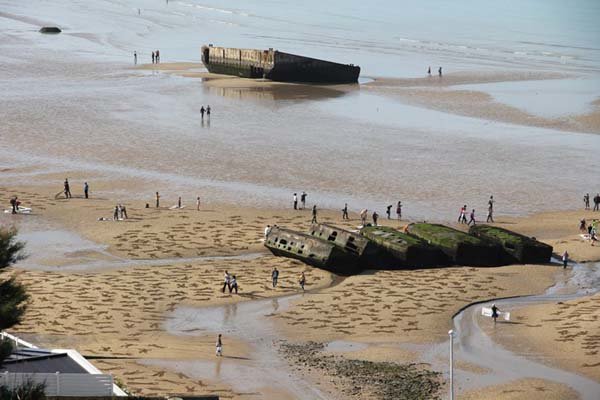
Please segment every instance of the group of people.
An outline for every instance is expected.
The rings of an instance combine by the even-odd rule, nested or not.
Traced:
[[[229,292],[231,294],[234,290],[237,295],[238,291],[238,285],[237,280],[235,275],[230,275],[227,270],[226,272],[225,270],[224,276],[224,280],[222,289],[222,293],[225,293],[225,289],[228,288]]]
[[[441,65],[438,69],[438,74],[440,78],[442,75],[442,68]],[[432,75],[431,68],[429,65],[427,72],[429,77],[430,76]]]
[[[600,211],[600,193],[599,193],[594,196],[593,201],[594,204],[593,211]],[[586,193],[583,198],[585,209],[585,210],[589,210],[590,208],[590,197],[589,193]]]
[[[475,225],[476,223],[475,209],[472,209],[469,215],[469,220],[467,220],[467,205],[463,205],[459,210],[458,223],[470,225],[472,224]],[[488,212],[486,222],[490,223],[494,222],[493,218],[494,206],[495,201],[492,194],[488,201]]]
[[[204,116],[206,112],[206,114],[208,119],[210,119],[211,112],[211,108],[209,104],[206,108],[203,106],[202,105],[200,110],[201,116],[201,118],[204,119]]]
[[[587,232],[587,238],[591,241],[591,245],[594,246],[594,243],[598,241],[597,236],[598,219],[593,219],[592,223],[588,225],[585,219],[580,220],[580,224],[579,228],[583,235],[585,236]]]
[[[19,210],[19,207],[21,203],[16,195],[10,198],[10,203],[12,210],[12,214],[17,214]]]
[[[113,220],[115,221],[128,219],[127,211],[125,206],[121,204],[117,204],[115,207],[113,215]]]
[[[153,64],[157,64],[160,63],[160,54],[159,50],[155,50],[157,51],[153,51],[151,56],[152,58],[152,62]]]
[[[277,287],[278,280],[279,276],[279,270],[275,267],[274,267],[271,274],[272,281],[272,285],[274,289]],[[302,271],[298,282],[303,292],[305,291],[305,289],[306,279],[304,271],[303,273]]]
[[[70,184],[68,180],[68,178],[66,178],[63,184],[63,192],[65,196],[66,199],[72,198],[72,195],[70,189]],[[84,182],[83,190],[84,194],[84,196],[87,200],[89,197],[89,186],[88,182]]]
[[[293,193],[293,206],[294,210],[303,209],[305,209],[307,194],[307,193],[303,191],[300,196],[300,208],[299,206],[297,193]]]

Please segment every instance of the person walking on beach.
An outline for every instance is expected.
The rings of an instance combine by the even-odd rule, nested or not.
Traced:
[[[279,272],[276,267],[274,267],[272,273],[272,282],[273,288],[276,288],[279,274]]]
[[[486,222],[490,223],[489,222],[493,223],[494,222],[493,217],[493,211],[494,201],[493,196],[490,196],[490,198],[488,202],[488,213],[486,221]]]
[[[134,51],[134,65],[137,65],[137,53],[138,52]]]
[[[200,198],[201,197],[197,196],[196,204],[197,208],[197,211],[200,211],[200,207],[201,203]]]
[[[218,338],[216,344],[216,356],[222,356],[222,350],[223,346],[222,341],[222,335],[220,334],[219,333]]]
[[[594,206],[593,211],[599,211],[600,203],[600,194],[598,194],[594,197],[593,202],[594,200]]]
[[[590,208],[590,198],[589,193],[586,193],[583,198],[585,209],[585,210],[589,210]]]
[[[313,205],[312,212],[312,218],[311,223],[317,223],[317,206],[315,205]]]
[[[159,208],[160,200],[160,196],[158,190],[155,195],[156,199],[156,208]]]
[[[563,268],[564,269],[566,269],[568,262],[569,255],[567,251],[568,250],[565,250],[562,256]]]
[[[494,304],[493,303],[491,308],[492,312],[492,315],[491,315],[494,321],[494,324],[496,324],[496,321],[499,315],[499,311],[500,311],[498,307]]]
[[[235,290],[235,294],[238,294],[238,286],[237,282],[236,277],[237,276],[233,275],[230,280],[229,293],[232,293],[233,290]]]
[[[84,182],[84,196],[87,200],[89,197],[89,186],[87,182]]]
[[[228,288],[231,293],[230,280],[231,279],[229,274],[228,271],[225,271],[224,276],[224,281],[222,289],[222,293],[225,293],[225,289]]]
[[[71,195],[69,181],[68,183],[68,179],[65,179],[64,186],[64,190],[65,196],[67,199],[72,197]]]
[[[206,109],[207,118],[210,119],[211,112],[211,108],[209,104]]]
[[[113,221],[118,221],[119,219],[119,209],[118,205],[116,205],[113,213]]]
[[[377,212],[375,210],[372,215],[372,218],[374,226],[377,226],[378,216]]]
[[[470,214],[470,218],[468,223],[467,224],[467,225],[471,225],[472,222],[474,226],[476,224],[475,217],[475,212],[474,208]]]
[[[345,219],[349,219],[348,213],[348,209],[347,204],[346,202],[345,205],[343,209],[342,210],[342,219],[347,220]]]
[[[362,209],[360,213],[361,222],[363,226],[366,226],[366,222],[368,214],[368,210],[366,209]]]
[[[305,289],[306,279],[305,274],[306,273],[302,272],[300,277],[299,282],[301,288],[304,293]]]
[[[205,109],[203,105],[200,110],[202,120],[203,118],[204,120]]]
[[[152,64],[155,64],[155,55],[154,50],[151,55],[152,57]]]
[[[398,201],[396,209],[397,219],[400,220],[401,220],[402,216],[402,206],[401,201]]]
[[[442,67],[440,66],[438,70],[439,77],[442,77]]]
[[[388,221],[390,218],[391,220],[391,210],[393,206],[394,205],[388,205],[386,208],[386,213]]]
[[[460,208],[459,213],[458,222],[461,223],[466,223],[466,211],[467,207],[465,204],[464,206]]]
[[[431,76],[431,68],[429,65],[427,72],[428,76]]]
[[[305,209],[305,206],[307,194],[303,191],[301,194],[301,209]]]

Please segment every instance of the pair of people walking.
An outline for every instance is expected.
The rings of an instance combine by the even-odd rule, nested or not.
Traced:
[[[205,109],[204,106],[201,106],[200,112],[201,114],[201,118],[204,119],[204,117],[205,113],[210,120],[211,110],[211,108],[209,104]]]
[[[152,52],[152,62],[153,64],[157,64],[160,63],[160,54],[159,50],[157,50]]]
[[[238,291],[238,287],[237,280],[235,275],[230,275],[226,270],[224,276],[224,281],[222,289],[222,293],[225,293],[225,289],[228,288],[229,292],[231,294],[234,290],[237,295]]]

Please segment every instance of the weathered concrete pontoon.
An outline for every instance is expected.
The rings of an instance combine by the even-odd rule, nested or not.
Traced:
[[[430,245],[425,241],[414,236],[412,236],[389,227],[381,226],[368,226],[361,229],[361,234],[378,245],[382,250],[378,256],[376,261],[376,265],[381,268],[395,269],[408,268],[418,268],[448,265],[449,261],[448,257],[439,249]]]
[[[549,263],[551,258],[553,249],[551,246],[528,237],[502,228],[485,225],[474,225],[469,230],[470,234],[487,241],[500,245],[505,251],[508,263],[514,263],[516,262],[524,264],[531,263]]]
[[[308,264],[340,274],[347,275],[353,274],[359,272],[358,261],[357,255],[349,252],[338,246],[333,243],[309,235],[283,228],[273,227],[266,237],[264,244],[274,255],[298,259]]]
[[[455,265],[478,266],[497,266],[507,264],[501,247],[497,244],[485,241],[461,231],[446,226],[435,224],[418,223],[408,225],[408,233],[426,241],[430,244],[440,248],[452,261]]]
[[[378,249],[376,245],[365,237],[357,233],[355,233],[327,224],[313,224],[310,229],[310,235],[334,244],[342,248],[349,253],[357,256],[361,265],[365,266],[370,263],[372,264],[376,257],[377,257]]]
[[[266,78],[274,81],[291,82],[322,83],[357,83],[361,67],[342,64],[286,53],[271,49],[267,50],[247,49],[216,47],[209,45],[202,47],[202,61],[209,72],[237,76],[247,78]]]

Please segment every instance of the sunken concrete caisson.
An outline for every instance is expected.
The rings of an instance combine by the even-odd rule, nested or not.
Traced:
[[[496,243],[489,242],[455,229],[438,224],[418,223],[408,225],[407,229],[408,233],[426,241],[430,244],[439,248],[448,256],[453,263],[457,265],[474,266],[498,266],[507,264],[501,246]]]
[[[448,258],[440,249],[430,245],[425,241],[417,237],[406,234],[390,227],[382,226],[368,226],[361,229],[361,234],[376,244],[381,249],[377,257],[376,264],[379,268],[392,269],[421,268],[447,265],[450,263]]]
[[[506,258],[508,263],[537,264],[549,263],[552,256],[553,247],[528,237],[509,230],[488,225],[474,225],[469,230],[470,234],[487,241],[498,244],[504,249]]]
[[[373,266],[378,256],[379,250],[378,246],[367,238],[357,233],[355,233],[324,223],[319,224],[312,224],[310,231],[310,235],[334,244],[347,252],[356,256],[360,265],[364,267]]]
[[[40,33],[51,34],[57,34],[62,32],[60,28],[56,27],[41,27],[39,31]]]
[[[343,275],[350,275],[360,272],[360,269],[357,255],[349,252],[331,242],[326,241],[313,236],[287,229],[278,227],[273,227],[267,235],[265,239],[265,245],[274,255],[298,259],[310,265]]]

